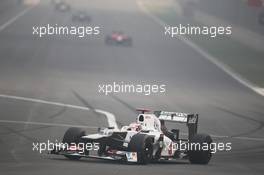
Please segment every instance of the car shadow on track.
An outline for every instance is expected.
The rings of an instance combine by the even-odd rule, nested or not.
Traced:
[[[74,160],[70,160],[66,158],[62,158],[52,157],[53,158],[48,158],[48,159],[56,161],[71,162],[85,163],[106,164],[124,165],[128,165],[132,166],[137,165],[138,167],[138,164],[134,163],[129,163],[121,161],[112,160],[108,160],[92,159],[88,159]],[[173,165],[182,165],[191,164],[187,161],[160,161],[156,162],[152,162],[148,164],[151,164],[156,165],[160,164]]]

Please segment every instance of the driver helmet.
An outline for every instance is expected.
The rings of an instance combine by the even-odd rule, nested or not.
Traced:
[[[129,129],[132,131],[137,131],[137,132],[141,130],[142,128],[141,124],[134,122],[129,125]]]

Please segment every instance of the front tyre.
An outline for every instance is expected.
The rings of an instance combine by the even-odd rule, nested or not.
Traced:
[[[189,152],[189,161],[193,164],[208,164],[212,156],[212,155],[211,151],[210,146],[212,142],[212,138],[209,135],[205,134],[196,134],[190,141],[191,146],[191,150]],[[203,150],[202,147],[204,145],[207,144],[207,148],[209,149]],[[198,146],[196,145],[200,145],[200,147],[199,146]],[[199,149],[197,149],[198,147],[199,147]]]
[[[152,160],[153,154],[153,143],[152,138],[147,135],[143,134],[137,134],[133,136],[129,144],[129,151],[133,152],[137,152],[137,162],[140,164],[147,164]]]
[[[76,145],[80,143],[84,143],[83,142],[81,138],[82,136],[86,135],[85,130],[79,128],[71,127],[73,128],[69,128],[65,133],[63,139],[63,144],[68,144],[70,146],[72,144],[76,144]],[[72,160],[79,160],[81,157],[80,156],[66,155],[64,156]],[[84,150],[85,154],[86,155],[90,154],[89,153],[86,149],[85,152]],[[85,149],[84,147],[83,149]]]

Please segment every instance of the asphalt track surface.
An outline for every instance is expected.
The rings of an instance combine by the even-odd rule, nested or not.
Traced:
[[[57,13],[49,2],[42,2],[0,31],[0,94],[31,98],[86,107],[91,109],[86,111],[68,107],[0,97],[0,174],[128,174],[222,174],[262,174],[264,170],[264,128],[264,99],[239,83],[189,47],[179,40],[164,37],[162,27],[143,13],[138,7],[135,1],[129,0],[93,0],[85,2],[74,1],[72,5],[75,9],[85,8],[92,17],[91,25],[97,25],[101,27],[101,35],[82,39],[55,36],[41,39],[32,35],[32,26],[46,24],[77,25],[71,21],[71,13]],[[94,133],[97,126],[103,127],[108,125],[106,118],[103,114],[94,112],[92,109],[100,109],[114,114],[118,124],[126,124],[135,120],[136,114],[132,109],[138,107],[144,107],[172,111],[195,112],[200,114],[199,132],[213,135],[215,141],[232,142],[232,152],[219,152],[214,155],[209,165],[192,165],[187,161],[162,162],[143,166],[122,164],[108,161],[84,159],[80,161],[71,161],[64,158],[45,154],[41,154],[32,151],[32,142],[60,139],[69,125],[86,125],[88,133]],[[107,96],[98,93],[98,84],[114,81],[140,83],[144,82],[166,84],[166,94],[148,96],[133,94],[120,94],[113,96]],[[133,47],[111,47],[104,44],[104,36],[114,30],[122,30],[133,38]],[[13,8],[3,13],[0,18],[0,25],[4,24],[26,8],[22,6]],[[16,121],[11,123],[3,121]]]

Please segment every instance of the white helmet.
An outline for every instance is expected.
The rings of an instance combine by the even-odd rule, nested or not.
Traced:
[[[132,123],[128,126],[128,130],[135,131],[139,132],[142,128],[141,124],[134,122]]]

